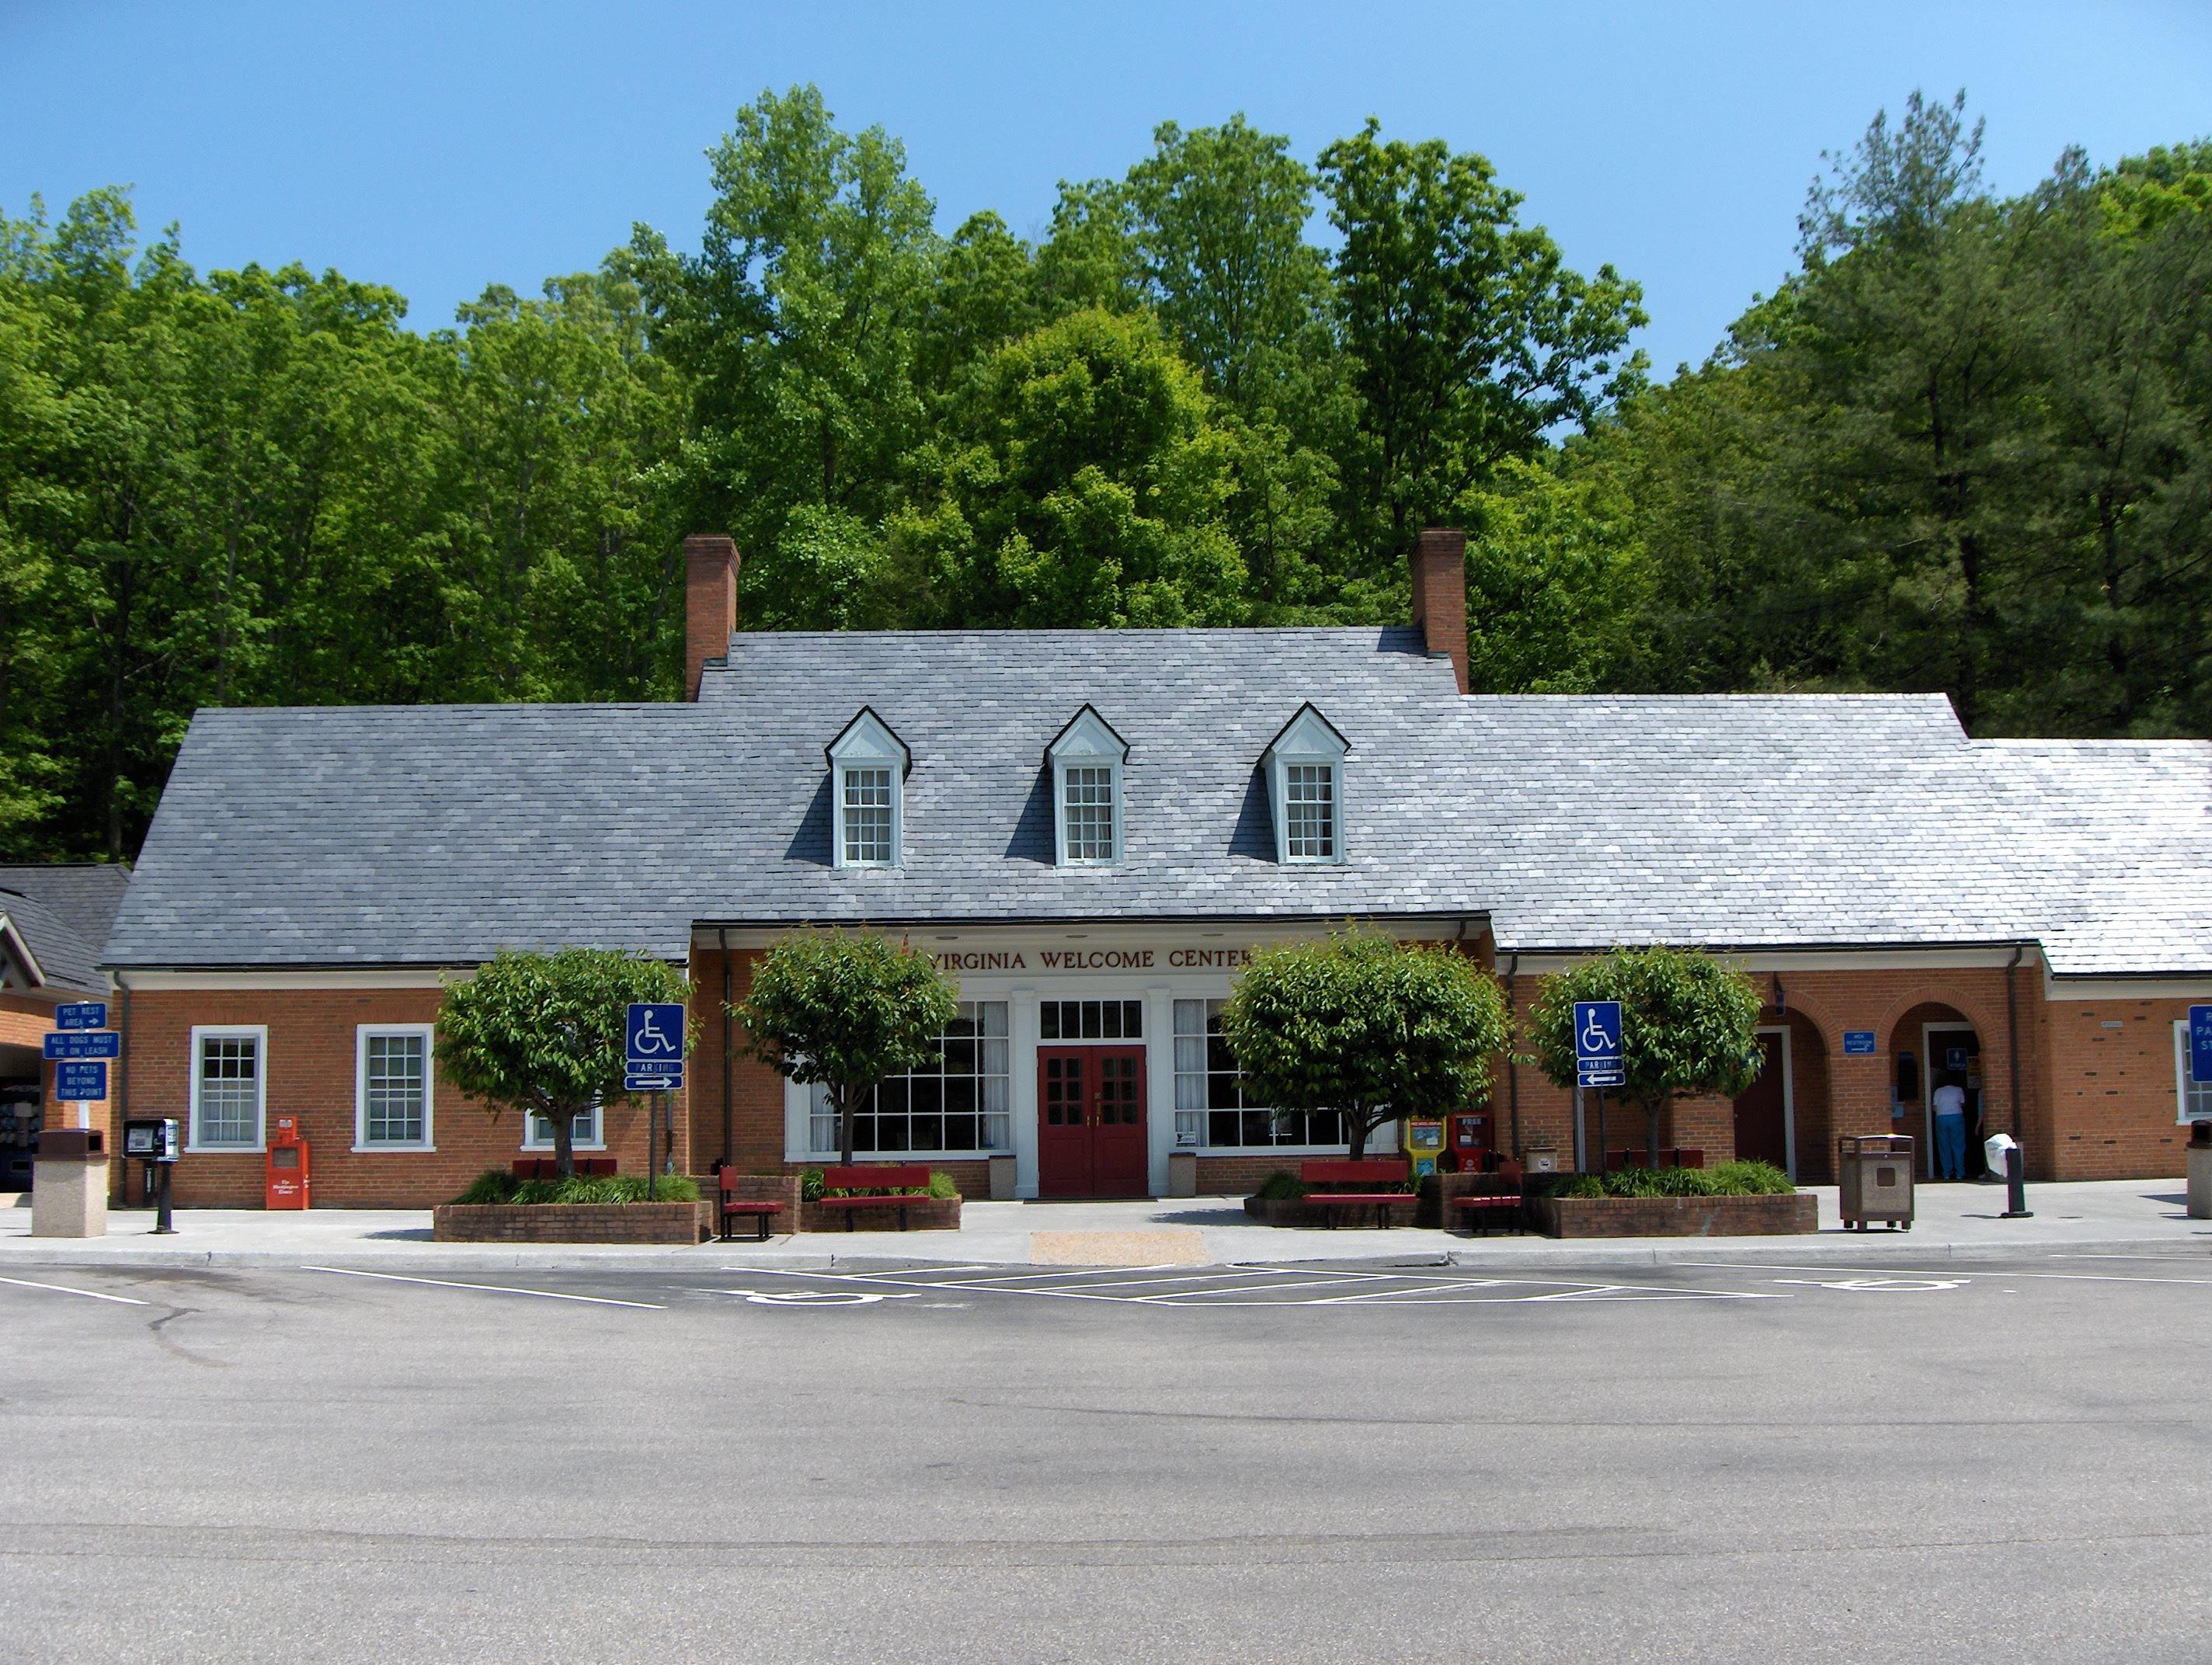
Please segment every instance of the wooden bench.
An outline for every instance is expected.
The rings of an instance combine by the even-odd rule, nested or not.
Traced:
[[[765,1242],[769,1238],[770,1218],[784,1211],[784,1202],[773,1199],[746,1199],[736,1195],[738,1170],[726,1164],[718,1169],[720,1224],[719,1236],[722,1241],[732,1240],[731,1224],[733,1218],[751,1218],[757,1222],[757,1241]]]
[[[933,1171],[921,1164],[872,1164],[825,1167],[823,1171],[823,1194],[817,1201],[817,1207],[843,1212],[849,1231],[854,1229],[857,1211],[874,1207],[896,1207],[900,1231],[908,1230],[908,1206],[926,1198]],[[908,1188],[922,1194],[830,1196],[830,1191]]]
[[[1478,1182],[1483,1188],[1449,1198],[1450,1207],[1460,1214],[1468,1229],[1486,1231],[1495,1224],[1521,1229],[1522,1202],[1522,1168],[1517,1161],[1502,1159],[1494,1170],[1481,1176]]]
[[[1305,1202],[1322,1210],[1328,1229],[1335,1229],[1337,1212],[1343,1207],[1374,1207],[1378,1229],[1389,1228],[1389,1208],[1413,1202],[1412,1193],[1403,1190],[1382,1190],[1380,1186],[1404,1183],[1407,1170],[1403,1160],[1364,1159],[1361,1160],[1306,1160],[1300,1164],[1299,1180],[1308,1189]],[[1355,1190],[1321,1190],[1316,1187],[1346,1186],[1362,1188]]]
[[[512,1173],[517,1179],[556,1181],[559,1176],[557,1158],[551,1157],[516,1158],[512,1164]],[[581,1177],[613,1176],[617,1170],[616,1159],[611,1157],[587,1157],[580,1155],[573,1158],[574,1175]]]

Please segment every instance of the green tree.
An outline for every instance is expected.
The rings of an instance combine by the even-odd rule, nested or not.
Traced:
[[[1337,1112],[1342,1116],[1351,1159],[1360,1159],[1371,1133],[1400,1116],[1442,1115],[1487,1098],[1493,1059],[1508,1044],[1509,1029],[1503,995],[1494,978],[1449,948],[1404,946],[1373,931],[1348,930],[1322,942],[1291,944],[1257,951],[1241,975],[1223,1012],[1223,1031],[1250,1099],[1284,1112]]]
[[[1343,243],[1334,262],[1336,311],[1361,407],[1356,446],[1341,462],[1346,522],[1370,569],[1394,562],[1421,525],[1443,524],[1461,495],[1484,485],[1503,459],[1535,455],[1549,431],[1569,423],[1587,426],[1641,380],[1643,356],[1626,352],[1629,331],[1645,321],[1639,288],[1605,265],[1587,279],[1568,268],[1546,231],[1518,223],[1521,197],[1498,183],[1492,163],[1477,154],[1452,152],[1442,141],[1384,141],[1371,118],[1360,134],[1332,143],[1320,155],[1320,182]]]
[[[1223,521],[1231,447],[1195,376],[1146,318],[1092,311],[1074,313],[1001,349],[977,371],[936,462],[934,501],[902,515],[894,526],[907,582],[945,623],[1042,627],[1213,624],[1242,620],[1243,568]]]
[[[916,1068],[933,1059],[939,1036],[957,1013],[957,987],[922,951],[872,935],[817,930],[788,937],[771,947],[755,966],[748,996],[727,1010],[748,1031],[748,1049],[794,1083],[823,1085],[839,1116],[842,1161],[849,1166],[854,1159],[855,1117],[860,1106],[883,1079]]]
[[[506,951],[463,979],[448,981],[436,1024],[435,1052],[440,1072],[456,1089],[478,1100],[495,1118],[505,1109],[544,1117],[552,1129],[558,1175],[574,1174],[574,1119],[623,1097],[627,1006],[635,1002],[688,1003],[691,988],[682,969],[666,963],[611,951],[571,948],[548,954]]]
[[[653,343],[689,377],[694,394],[690,434],[675,471],[679,496],[690,523],[728,526],[748,556],[742,578],[747,610],[782,587],[783,533],[794,510],[813,507],[878,522],[893,502],[902,459],[916,438],[924,416],[915,378],[919,334],[939,249],[929,197],[907,173],[902,146],[878,126],[852,136],[839,131],[815,87],[763,94],[738,111],[732,130],[709,154],[715,191],[698,257],[673,254],[660,234],[641,226],[617,270],[641,286],[654,316]]]
[[[1525,1021],[1523,1033],[1535,1062],[1555,1085],[1571,1090],[1577,1079],[1573,1006],[1577,1001],[1616,1000],[1621,1004],[1621,1041],[1625,1080],[1620,1097],[1644,1110],[1651,1161],[1662,1147],[1661,1120],[1677,1097],[1737,1096],[1751,1085],[1761,1064],[1757,1032],[1761,999],[1748,976],[1703,952],[1657,946],[1639,950],[1621,949],[1540,980],[1538,996]]]

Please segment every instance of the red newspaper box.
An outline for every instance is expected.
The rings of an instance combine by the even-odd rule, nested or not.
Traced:
[[[299,1136],[296,1118],[290,1116],[276,1117],[266,1157],[264,1206],[269,1210],[303,1210],[310,1207],[310,1145]]]

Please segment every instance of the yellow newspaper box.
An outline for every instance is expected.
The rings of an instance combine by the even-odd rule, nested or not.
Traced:
[[[1415,1181],[1435,1175],[1445,1145],[1446,1122],[1441,1119],[1424,1120],[1409,1118],[1404,1122],[1403,1147],[1409,1159],[1410,1176]]]

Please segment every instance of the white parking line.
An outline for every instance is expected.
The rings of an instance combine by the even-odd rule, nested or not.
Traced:
[[[306,1271],[486,1292],[499,1292],[585,1303],[653,1310],[667,1310],[664,1304],[584,1296],[513,1286],[491,1285],[416,1276],[307,1265]]]
[[[15,1286],[68,1294],[112,1303],[145,1306],[152,1303],[146,1301],[88,1290],[12,1278],[0,1278],[0,1283]]]

